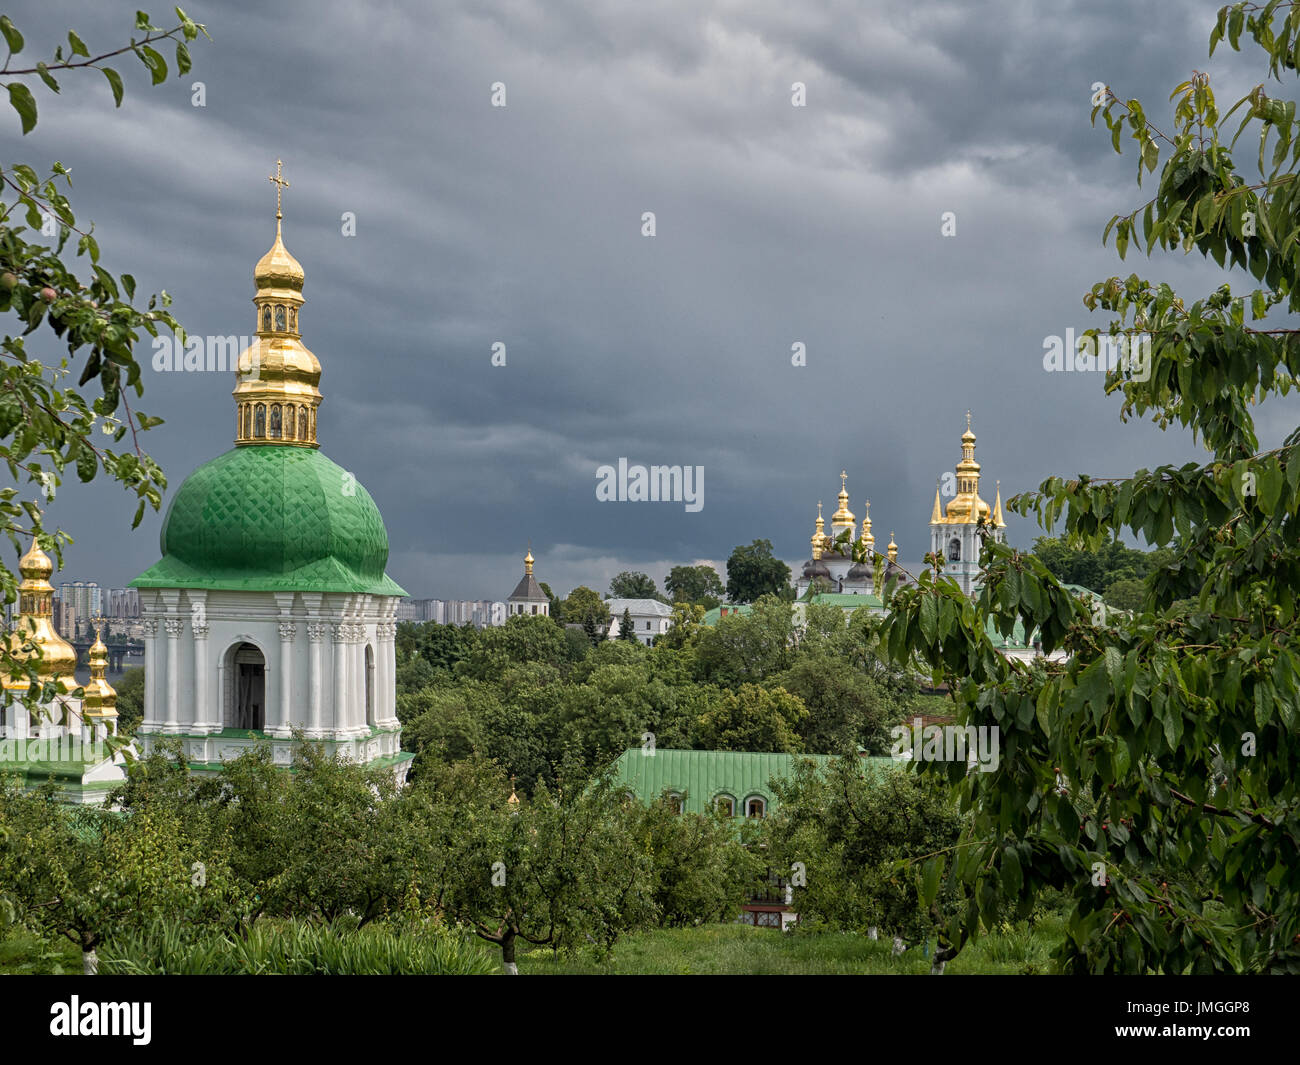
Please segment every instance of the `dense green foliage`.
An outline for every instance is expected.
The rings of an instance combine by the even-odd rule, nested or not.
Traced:
[[[1300,970],[1300,742],[1300,662],[1295,589],[1300,586],[1300,431],[1271,448],[1260,448],[1252,410],[1291,390],[1300,371],[1300,332],[1259,322],[1273,307],[1300,308],[1299,137],[1294,102],[1270,98],[1262,85],[1221,116],[1204,72],[1174,89],[1174,122],[1149,123],[1140,103],[1104,90],[1094,101],[1118,151],[1126,129],[1139,146],[1139,166],[1159,182],[1150,202],[1110,222],[1121,257],[1129,246],[1198,253],[1226,268],[1246,271],[1263,286],[1239,295],[1227,283],[1194,302],[1136,275],[1099,282],[1084,302],[1114,314],[1110,334],[1151,337],[1150,358],[1121,360],[1106,376],[1106,388],[1123,397],[1122,414],[1188,428],[1211,454],[1208,462],[1148,469],[1118,480],[1052,478],[1008,506],[1090,550],[1125,533],[1173,552],[1145,581],[1139,610],[1097,621],[1038,559],[985,539],[986,583],[974,604],[941,574],[942,559],[895,599],[882,639],[895,662],[921,661],[954,689],[961,722],[1001,730],[1002,758],[995,772],[966,774],[962,764],[923,763],[920,770],[949,774],[972,817],[966,838],[922,870],[927,898],[938,893],[941,868],[967,901],[945,932],[948,956],[1012,904],[1023,915],[1043,892],[1059,888],[1072,905],[1060,958],[1070,970],[1091,972],[1287,972]],[[1238,4],[1221,11],[1210,43],[1254,39],[1273,77],[1296,69],[1300,8],[1273,0],[1266,5]],[[986,634],[989,619],[1004,633],[1017,621],[1040,632],[1044,652],[1066,651],[1065,660],[1024,664],[999,656]],[[1258,176],[1242,176],[1231,150],[1248,127],[1259,134]],[[1241,111],[1236,137],[1224,124]]]
[[[418,780],[432,765],[454,763],[475,753],[497,761],[529,794],[540,781],[553,788],[564,775],[593,776],[649,732],[661,748],[838,753],[864,748],[882,754],[887,746],[886,728],[910,714],[916,689],[907,674],[888,668],[875,654],[870,617],[863,611],[849,619],[837,608],[812,607],[803,637],[796,638],[791,605],[771,596],[759,601],[748,615],[728,615],[711,627],[700,625],[690,606],[679,606],[676,624],[650,648],[633,641],[602,641],[590,648],[545,617],[511,617],[504,626],[480,630],[435,625],[401,624],[397,641],[398,715],[404,726],[404,745],[418,755],[413,777]]]
[[[786,564],[773,556],[771,541],[764,539],[757,539],[747,546],[737,546],[728,558],[726,592],[728,599],[734,603],[750,603],[768,595],[793,597],[793,589],[789,586],[790,570]]]
[[[1122,609],[1134,610],[1140,608],[1143,595],[1143,583],[1148,576],[1173,560],[1175,553],[1172,548],[1161,548],[1147,552],[1135,549],[1113,540],[1099,544],[1095,549],[1068,545],[1059,537],[1040,536],[1034,539],[1033,552],[1060,583],[1080,585],[1100,593],[1109,605]]]

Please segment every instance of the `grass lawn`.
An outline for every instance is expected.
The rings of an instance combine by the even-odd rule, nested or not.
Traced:
[[[584,954],[554,956],[550,950],[520,946],[517,958],[520,974],[666,975],[709,974],[799,975],[818,974],[922,975],[929,973],[930,961],[922,945],[892,957],[890,940],[871,941],[864,935],[839,932],[787,933],[732,924],[714,924],[696,928],[656,929],[622,937],[609,958],[599,962]],[[1050,917],[1031,929],[1023,925],[979,938],[947,966],[947,974],[992,974],[1051,973],[1050,953],[1063,936],[1063,920]],[[13,929],[0,937],[0,975],[81,973],[81,956],[74,945],[65,941],[44,941]],[[499,966],[499,951],[481,943],[483,954]]]
[[[600,963],[583,956],[555,956],[547,949],[520,950],[517,958],[520,974],[627,974],[631,975],[742,974],[771,975],[832,974],[928,974],[931,961],[918,946],[897,957],[892,956],[890,940],[871,941],[864,935],[837,932],[789,933],[730,924],[716,924],[696,928],[660,929],[628,935],[617,943],[609,959]],[[1050,953],[1061,939],[1063,924],[1059,919],[1042,921],[1032,931],[1024,926],[984,937],[967,947],[947,968],[947,974],[1011,974],[1052,972]]]

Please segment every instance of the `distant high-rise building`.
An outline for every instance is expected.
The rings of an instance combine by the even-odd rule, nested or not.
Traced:
[[[103,616],[103,608],[102,591],[96,582],[77,581],[62,583],[57,597],[73,609],[77,617],[83,620]]]

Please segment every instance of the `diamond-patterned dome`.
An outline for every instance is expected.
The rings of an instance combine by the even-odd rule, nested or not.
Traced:
[[[131,583],[138,588],[181,587],[367,593],[398,596],[407,594],[384,573],[389,545],[381,514],[367,491],[348,473],[317,450],[274,446],[245,446],[232,449],[195,470],[181,486],[169,506],[160,537],[164,558]]]

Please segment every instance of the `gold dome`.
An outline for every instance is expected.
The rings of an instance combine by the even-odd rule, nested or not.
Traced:
[[[282,240],[281,223],[277,215],[277,229],[275,241],[271,248],[256,264],[254,275],[255,282],[259,290],[281,288],[301,292],[305,278],[305,273],[300,263],[289,253]]]
[[[316,448],[318,444],[316,418],[322,396],[318,388],[322,366],[301,341],[298,316],[304,301],[301,294],[305,277],[301,266],[285,247],[282,238],[281,191],[289,184],[280,177],[281,162],[277,159],[277,174],[269,179],[277,185],[276,235],[274,244],[255,267],[256,340],[239,356],[235,392],[237,411],[236,444],[241,446],[270,444]]]
[[[887,557],[891,563],[896,562],[898,547],[894,540],[894,534],[891,530],[891,536],[889,544],[887,546]]]
[[[525,575],[532,575],[535,560],[531,553],[530,547],[524,559],[525,569]]]
[[[932,517],[932,524],[974,524],[982,519],[988,522],[992,515],[992,508],[979,495],[980,465],[974,458],[976,439],[970,425],[970,412],[967,410],[967,427],[961,438],[962,458],[955,467],[957,482],[957,495],[947,506],[944,516],[940,518]],[[936,516],[940,498],[936,490]]]
[[[852,539],[852,531],[856,524],[856,517],[848,508],[849,496],[846,487],[846,471],[841,471],[842,487],[838,497],[838,507],[831,519],[832,529],[847,527],[850,531],[850,539]]]
[[[52,614],[53,588],[48,581],[54,570],[52,562],[33,537],[32,547],[20,560],[19,612],[12,629],[5,637],[9,653],[22,662],[31,661],[42,683],[54,682],[63,693],[70,693],[78,687],[75,677],[77,658],[75,650],[54,629]],[[11,691],[26,691],[31,685],[25,672],[3,678],[3,689]]]
[[[88,719],[113,719],[117,718],[115,689],[108,683],[105,676],[107,665],[107,649],[102,640],[99,627],[96,626],[96,640],[89,652],[90,680],[86,686],[83,704],[83,716]]]

